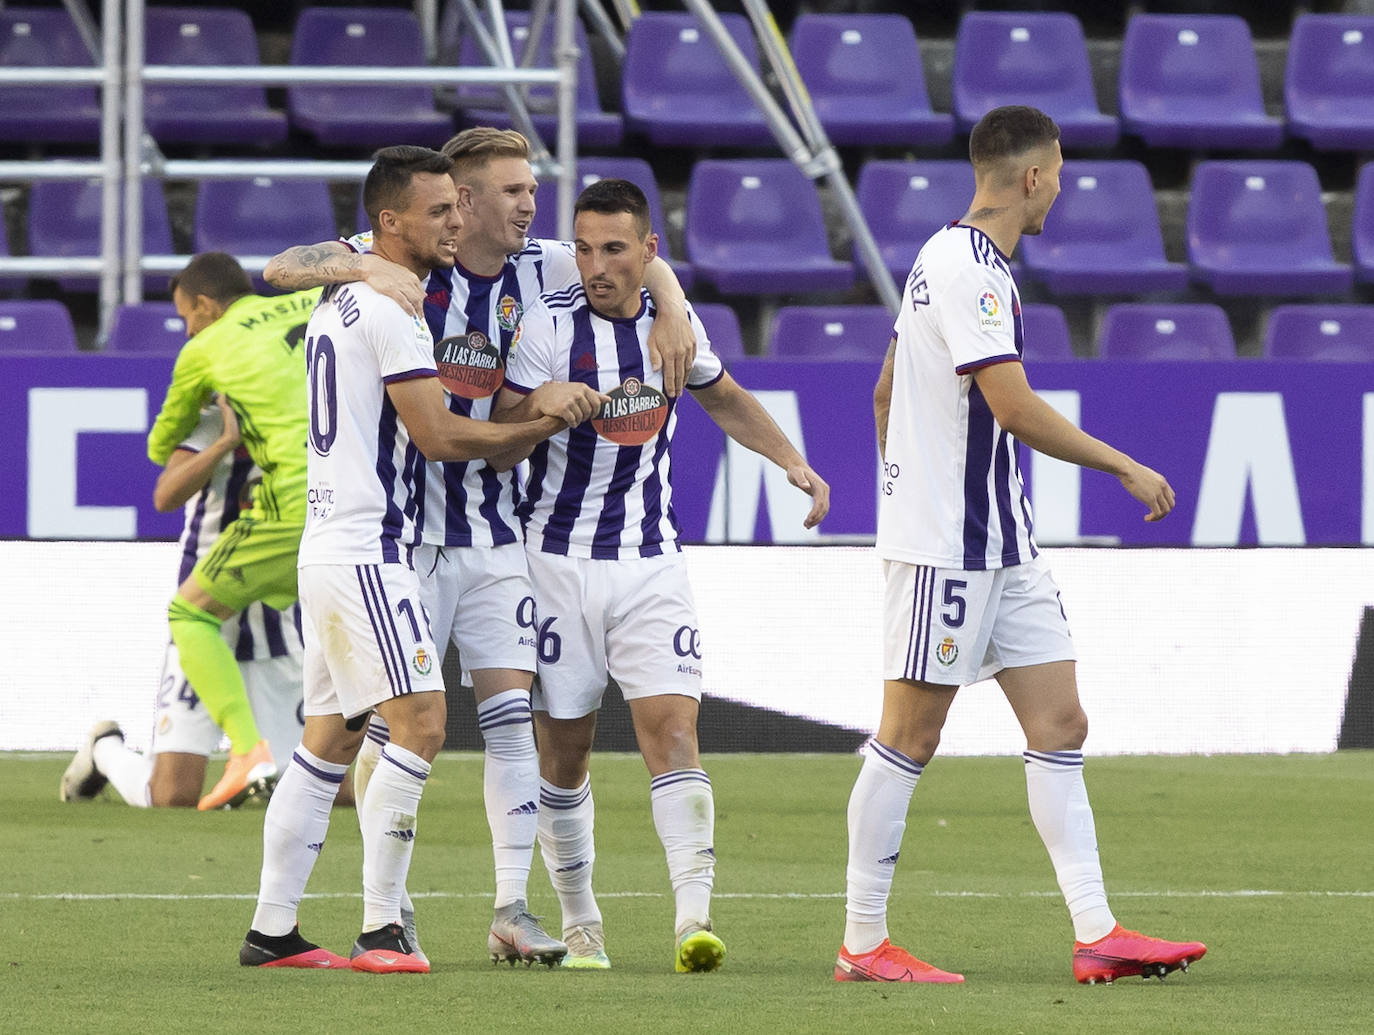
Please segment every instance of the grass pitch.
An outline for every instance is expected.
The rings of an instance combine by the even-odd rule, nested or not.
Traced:
[[[1374,1029],[1374,996],[1368,987],[1368,933],[1374,926],[1374,754],[1354,752],[1319,756],[1134,757],[1090,759],[1087,771],[1112,906],[1123,923],[1163,937],[1205,940],[1210,954],[1186,975],[1088,988],[1074,984],[1069,967],[1072,932],[1047,859],[1028,818],[1020,758],[938,759],[923,776],[908,822],[889,918],[894,939],[935,964],[966,973],[965,986],[834,984],[830,970],[842,936],[846,801],[859,761],[851,756],[737,755],[707,757],[717,800],[715,925],[729,952],[722,970],[701,976],[671,973],[672,909],[665,868],[648,809],[648,778],[637,757],[601,754],[593,762],[599,836],[596,875],[614,970],[603,973],[494,968],[483,951],[490,912],[491,863],[478,756],[446,754],[438,760],[424,796],[410,884],[432,975],[407,976],[241,969],[235,955],[252,915],[260,857],[261,807],[216,814],[129,809],[112,794],[89,804],[60,805],[55,791],[67,756],[0,754],[0,840],[5,846],[0,900],[2,1029],[18,1033],[234,1031],[248,1033],[358,1031],[563,1032],[1368,1032]],[[359,833],[351,812],[338,809],[300,917],[306,936],[345,953],[361,923]],[[557,931],[558,906],[536,857],[530,904]]]

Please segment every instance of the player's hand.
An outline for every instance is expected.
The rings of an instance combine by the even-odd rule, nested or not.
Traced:
[[[552,417],[564,421],[570,428],[587,420],[600,410],[601,406],[609,401],[609,397],[580,382],[555,382],[549,381],[537,388],[529,395],[538,415]]]
[[[787,477],[789,482],[811,496],[813,500],[812,508],[804,521],[804,527],[810,529],[818,525],[828,512],[830,504],[830,487],[808,464],[802,463],[787,469]]]
[[[1133,461],[1131,467],[1121,478],[1122,486],[1136,499],[1150,508],[1144,519],[1147,523],[1161,520],[1170,513],[1175,504],[1175,495],[1173,489],[1162,475],[1151,469]]]
[[[362,256],[360,266],[363,282],[378,292],[394,300],[411,315],[422,318],[425,295],[424,285],[414,273],[398,264],[373,253],[367,253]]]
[[[695,360],[696,350],[695,334],[685,309],[672,306],[665,309],[659,309],[651,327],[647,344],[652,370],[662,370],[664,393],[671,398],[680,396],[685,387],[687,376]]]
[[[223,422],[223,429],[219,439],[230,449],[237,447],[241,441],[241,430],[237,416],[226,395],[218,394],[215,399],[221,414]]]

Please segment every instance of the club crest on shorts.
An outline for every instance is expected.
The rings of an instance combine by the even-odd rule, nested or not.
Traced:
[[[503,295],[498,302],[498,325],[507,332],[513,332],[519,324],[523,313],[523,309],[519,302],[511,295]]]
[[[499,348],[481,330],[472,330],[464,334],[451,336],[443,339],[434,346],[434,356],[440,382],[451,393],[465,399],[480,399],[489,397],[500,387],[504,378],[504,366]]]
[[[419,675],[424,676],[429,674],[432,668],[433,660],[431,656],[424,647],[418,647],[412,659],[412,666]]]
[[[593,428],[604,438],[621,445],[641,445],[657,435],[665,423],[668,411],[668,399],[656,388],[633,376],[608,393],[610,399],[592,419]]]
[[[951,666],[957,659],[959,653],[957,645],[952,637],[945,637],[935,649],[935,656],[938,663],[945,667]]]

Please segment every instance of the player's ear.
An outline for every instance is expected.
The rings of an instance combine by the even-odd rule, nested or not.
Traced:
[[[645,262],[651,262],[658,254],[658,234],[650,233],[644,242],[645,250]]]
[[[378,215],[378,229],[383,230],[389,233],[395,233],[397,229],[398,223],[397,215],[394,210],[386,209],[382,209]]]

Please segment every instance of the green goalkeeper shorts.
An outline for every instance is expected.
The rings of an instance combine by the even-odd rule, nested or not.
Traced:
[[[297,556],[304,525],[257,519],[250,513],[239,517],[223,531],[210,550],[195,566],[191,574],[198,585],[215,600],[239,612],[253,602],[261,601],[278,610],[284,610],[297,600]]]

